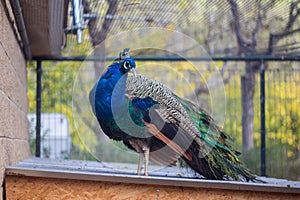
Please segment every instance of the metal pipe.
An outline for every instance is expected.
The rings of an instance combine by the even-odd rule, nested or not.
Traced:
[[[265,117],[265,72],[264,61],[265,60],[261,59],[260,72],[260,113],[261,137],[261,152],[260,150],[261,156],[261,176],[266,176],[266,136]]]
[[[10,2],[14,16],[15,16],[16,23],[18,30],[19,33],[23,43],[23,48],[25,55],[25,56],[27,60],[31,60],[32,56],[31,54],[30,45],[26,30],[24,21],[20,4],[19,0],[10,0]]]
[[[249,56],[245,57],[241,56],[231,56],[227,57],[215,56],[209,57],[211,56],[195,57],[181,57],[175,56],[155,57],[138,57],[134,57],[136,61],[261,61],[262,59],[265,61],[300,61],[300,56],[278,56],[266,55],[262,55],[260,56]],[[104,57],[86,56],[77,56],[55,57],[46,57],[42,56],[44,57],[33,57],[33,60],[54,61],[112,61],[116,59],[116,57],[108,57],[102,58]]]
[[[107,15],[103,16],[98,14],[91,13],[93,14],[84,14],[83,17],[85,19],[107,19],[120,20],[136,22],[153,22],[159,24],[164,24],[166,25],[171,24],[171,21],[167,20],[159,20],[154,18],[140,17],[123,16],[113,15]]]
[[[36,155],[34,156],[39,157],[41,156],[41,110],[42,92],[42,62],[43,61],[39,60],[37,62],[37,67],[36,74],[37,72],[36,81]]]
[[[80,44],[82,41],[82,35],[83,23],[82,10],[81,6],[82,6],[81,0],[71,0],[72,4],[73,12],[72,11],[73,18],[73,22],[72,29],[76,31],[77,42]]]

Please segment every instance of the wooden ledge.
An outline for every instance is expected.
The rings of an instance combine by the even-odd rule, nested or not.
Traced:
[[[25,180],[29,181],[38,180],[44,180],[43,184],[38,187],[44,187],[46,178],[50,180],[46,183],[52,182],[56,184],[62,182],[72,184],[72,183],[83,184],[83,182],[91,182],[96,186],[95,182],[104,185],[111,185],[111,190],[115,185],[136,186],[147,188],[176,188],[181,191],[185,188],[189,190],[201,192],[206,191],[224,192],[233,196],[244,193],[249,195],[249,191],[253,195],[262,195],[267,194],[272,200],[271,196],[277,197],[284,194],[284,199],[288,199],[286,195],[289,194],[297,200],[300,196],[300,182],[279,179],[260,177],[268,183],[250,183],[231,181],[217,181],[198,178],[192,178],[186,170],[170,167],[161,168],[157,170],[158,167],[151,166],[150,170],[151,172],[149,176],[139,176],[135,175],[136,165],[115,163],[102,163],[90,161],[56,160],[33,158],[29,158],[16,165],[6,167],[6,193],[9,197],[11,189],[15,195],[17,187],[20,190],[25,189],[26,184],[17,186]],[[85,187],[80,187],[84,191]],[[260,198],[257,199],[266,199]]]

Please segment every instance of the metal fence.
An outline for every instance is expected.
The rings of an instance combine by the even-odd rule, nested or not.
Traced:
[[[253,100],[254,104],[254,118],[253,123],[254,147],[241,157],[247,166],[255,173],[275,177],[299,180],[300,174],[300,68],[294,58],[283,62],[279,59],[275,58],[272,59],[267,57],[267,59],[255,58],[248,58],[261,62],[261,67],[256,74],[255,92]],[[67,58],[63,59],[54,59],[59,62],[37,60],[37,70],[32,68],[28,73],[30,106],[30,112],[35,113],[36,117],[31,127],[32,138],[31,143],[32,149],[36,151],[36,156],[73,159],[94,159],[90,152],[94,151],[82,143],[82,138],[78,137],[78,130],[76,131],[74,127],[74,116],[72,112],[72,98],[74,98],[74,83],[77,77],[78,62],[68,62],[71,61],[81,61],[85,58]],[[224,85],[226,97],[226,119],[224,125],[224,130],[233,137],[233,142],[237,149],[242,150],[242,124],[241,75],[245,73],[243,65],[245,58],[215,58],[216,61],[228,61],[230,67],[223,72],[226,76],[231,76]],[[171,59],[151,59],[141,58],[138,62],[156,61],[173,62],[177,61],[184,62],[183,60]],[[121,159],[118,152],[114,154],[110,151],[108,157],[112,158],[112,161],[130,162],[130,160]],[[87,134],[85,137],[93,142],[99,138]],[[102,147],[94,145],[95,151],[103,151],[108,146]],[[60,118],[50,122],[49,113],[57,113],[51,116]],[[208,97],[204,94],[199,98],[206,102]],[[64,119],[67,119],[67,129],[63,128]],[[198,58],[199,62],[204,62],[205,58]],[[195,77],[189,81],[198,81]],[[48,140],[57,141],[52,144]],[[59,148],[60,152],[55,149]],[[67,130],[68,134],[64,134]]]

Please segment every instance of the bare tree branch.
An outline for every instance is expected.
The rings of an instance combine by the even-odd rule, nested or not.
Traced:
[[[88,28],[89,32],[92,42],[93,46],[97,46],[98,45],[105,40],[111,28],[111,27],[113,20],[114,19],[108,16],[113,16],[116,14],[118,7],[118,0],[107,0],[107,2],[109,5],[108,9],[105,16],[104,21],[100,30],[100,31],[97,30],[97,26],[96,19],[91,19],[88,24]],[[84,9],[85,13],[90,13],[92,12],[90,6],[90,4],[88,0],[83,0]]]
[[[189,96],[189,98],[196,97],[194,96],[198,96],[201,94],[207,94],[209,93],[209,89],[211,89],[215,88],[219,86],[219,82],[215,79],[220,77],[218,75],[214,75],[210,77],[209,78],[206,82],[206,84],[201,84],[197,85],[197,87]],[[226,84],[230,82],[231,77],[234,72],[232,71],[229,73],[227,77],[224,77],[225,70],[226,72],[228,67],[228,62],[224,62],[224,63],[220,71],[220,73],[222,77],[223,83]],[[208,85],[209,87],[206,86]]]
[[[260,1],[258,7],[257,11],[256,22],[256,23],[254,28],[252,32],[252,43],[255,47],[257,43],[258,33],[262,25],[263,16],[262,15],[262,7]]]
[[[241,24],[240,19],[240,13],[238,5],[236,1],[237,0],[227,0],[231,8],[231,11],[234,19],[233,22],[234,31],[237,39],[239,50],[239,54],[243,54],[247,55],[251,54],[255,54],[256,50],[255,51],[255,46],[251,43],[246,41],[242,34]]]
[[[285,29],[286,30],[290,30],[292,27],[297,18],[300,13],[300,8],[298,8],[298,5],[300,2],[299,0],[295,2],[293,2],[291,3],[290,8],[289,16],[289,20]]]
[[[228,0],[229,3],[231,7],[231,11],[234,19],[234,27],[238,43],[241,44],[246,43],[242,35],[241,27],[240,22],[240,17],[239,10],[236,0]]]
[[[261,3],[259,3],[257,11],[256,22],[255,28],[253,29],[252,36],[252,42],[253,46],[256,46],[258,41],[258,35],[260,28],[261,30],[263,18],[262,13],[263,10],[262,9]]]
[[[263,23],[262,23],[263,21],[266,17],[267,13],[271,7],[272,8],[275,5],[276,1],[277,0],[273,0],[264,5],[260,2],[262,1],[260,1],[258,6],[256,19],[256,23],[255,27],[252,32],[252,46],[256,46],[258,42],[258,34],[261,28]]]
[[[96,29],[96,20],[97,19],[93,18],[89,20],[88,25],[88,29],[91,39],[92,37],[92,35],[94,35],[96,31],[97,27]],[[84,11],[84,13],[92,14],[92,11],[90,7],[90,1],[88,0],[82,0],[83,7]],[[92,43],[94,47],[94,43],[92,38]]]
[[[300,0],[293,2],[290,5],[289,18],[285,28],[280,32],[275,34],[271,33],[270,32],[269,40],[269,44],[267,52],[267,54],[272,54],[274,50],[275,45],[282,39],[285,37],[300,31],[300,28],[293,30],[291,30],[297,18],[299,17],[300,13],[300,8],[298,8],[299,3],[300,5]]]

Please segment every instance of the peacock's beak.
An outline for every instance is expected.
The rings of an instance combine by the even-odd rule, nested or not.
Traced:
[[[132,68],[131,70],[134,76],[138,76],[137,75],[135,68]]]

